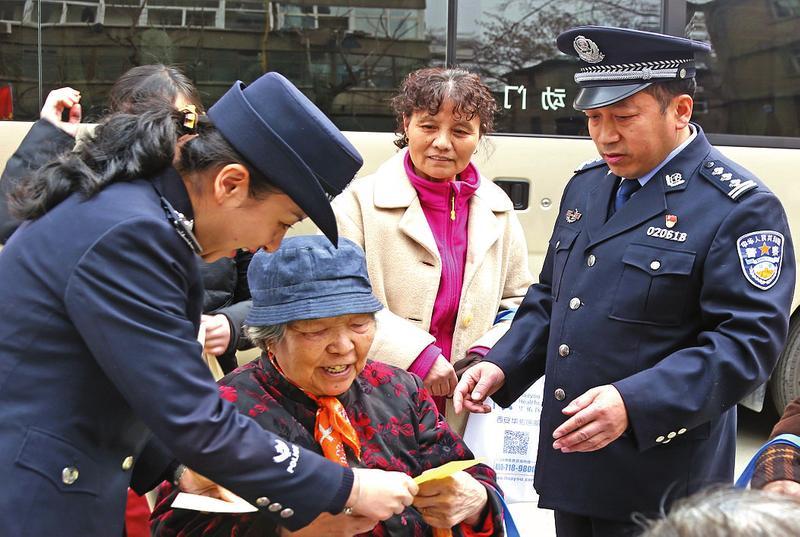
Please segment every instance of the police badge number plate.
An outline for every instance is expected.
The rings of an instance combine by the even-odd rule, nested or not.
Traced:
[[[737,240],[737,250],[744,275],[749,282],[759,289],[766,290],[772,287],[778,280],[780,273],[784,249],[784,236],[776,231],[767,230],[751,232],[742,236]]]

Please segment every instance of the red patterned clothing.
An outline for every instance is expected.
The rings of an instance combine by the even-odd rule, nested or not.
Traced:
[[[417,377],[397,368],[382,363],[369,361],[347,392],[339,397],[359,438],[361,446],[360,464],[349,446],[345,447],[351,467],[362,467],[404,472],[413,476],[453,460],[469,459],[474,457],[461,438],[452,431],[437,410],[431,397]],[[248,415],[262,426],[289,441],[319,453],[321,449],[314,437],[317,404],[277,372],[266,355],[236,370],[220,380],[220,394],[236,405],[241,413]],[[246,537],[278,535],[278,530],[270,519],[256,515],[212,515],[170,508],[176,491],[166,482],[161,488],[157,505],[153,513],[153,535],[161,537],[216,536]],[[466,470],[487,487],[489,500],[484,519],[474,531],[464,531],[458,526],[453,529],[454,536],[475,535],[502,535],[502,512],[497,495],[499,489],[492,469],[484,465],[478,465]],[[429,537],[433,532],[414,508],[407,508],[404,512],[378,524],[369,535],[377,536]]]

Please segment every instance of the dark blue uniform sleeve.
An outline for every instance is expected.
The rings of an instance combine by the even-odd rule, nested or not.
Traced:
[[[661,359],[654,366],[614,383],[624,400],[632,428],[640,450],[645,450],[717,418],[768,379],[783,349],[788,330],[788,314],[792,299],[795,280],[795,258],[784,209],[773,194],[766,192],[752,195],[740,201],[719,228],[703,265],[700,304],[703,328],[694,342]],[[738,239],[755,231],[776,231],[784,236],[781,268],[777,281],[767,290],[750,282],[743,272],[738,251]]]
[[[10,215],[6,197],[21,178],[55,159],[59,154],[71,150],[75,144],[75,139],[71,136],[48,121],[39,119],[31,128],[16,151],[8,160],[0,181],[0,244],[4,244],[10,236],[19,226],[21,222]]]
[[[142,420],[181,462],[238,494],[259,507],[278,502],[283,506],[279,513],[265,513],[293,530],[306,525],[323,511],[337,512],[342,509],[352,486],[352,471],[280,439],[237,411],[233,405],[219,397],[217,387],[201,358],[201,347],[196,338],[196,327],[188,318],[187,306],[190,286],[189,269],[196,261],[167,223],[144,218],[138,218],[120,223],[100,238],[79,262],[68,283],[64,298],[69,316],[100,366]]]

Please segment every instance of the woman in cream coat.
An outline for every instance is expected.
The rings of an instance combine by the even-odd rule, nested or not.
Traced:
[[[400,138],[394,143],[404,149],[384,163],[374,174],[356,180],[333,203],[341,235],[363,246],[375,295],[388,307],[377,315],[378,329],[369,357],[418,373],[443,408],[457,381],[454,367],[481,358],[507,330],[514,312],[532,282],[524,236],[510,199],[500,188],[479,173],[470,160],[483,136],[491,131],[496,104],[488,89],[476,75],[460,69],[427,68],[410,73],[393,103],[398,119]],[[448,422],[462,433],[466,417],[456,417],[448,399],[446,406]]]

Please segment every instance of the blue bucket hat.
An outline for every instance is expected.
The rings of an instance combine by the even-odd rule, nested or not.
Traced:
[[[364,163],[362,157],[332,122],[288,80],[278,73],[269,72],[247,86],[239,80],[208,110],[207,115],[224,137],[246,160],[248,164],[291,198],[310,218],[333,244],[337,244],[338,232],[335,218],[328,198],[340,194]]]
[[[557,38],[557,46],[563,53],[578,57],[580,68],[574,79],[580,88],[573,104],[574,108],[581,111],[608,106],[624,99],[658,82],[694,78],[696,73],[695,53],[710,52],[710,46],[705,43],[684,38],[650,32],[622,28],[598,26],[580,26],[561,33]]]
[[[380,310],[383,306],[372,293],[363,250],[349,239],[340,238],[337,249],[320,235],[290,237],[283,241],[280,248],[272,254],[260,249],[253,257],[248,268],[248,282],[252,298],[252,307],[244,322],[250,326],[269,326],[299,320],[323,318],[349,314],[372,313]]]

